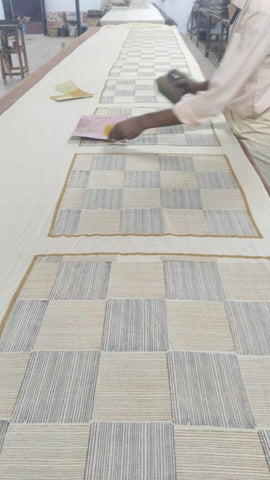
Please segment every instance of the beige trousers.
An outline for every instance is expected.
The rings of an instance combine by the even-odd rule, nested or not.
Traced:
[[[253,158],[255,163],[266,182],[270,185],[270,109],[268,109],[256,118],[243,117],[236,113],[230,110],[227,111],[227,121],[231,129],[237,138],[239,138],[246,146]]]

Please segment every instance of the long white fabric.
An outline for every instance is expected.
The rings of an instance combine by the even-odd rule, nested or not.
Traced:
[[[34,255],[54,253],[80,253],[107,252],[156,254],[163,253],[182,253],[216,255],[263,257],[270,255],[270,200],[257,175],[243,153],[240,146],[227,127],[222,115],[213,121],[221,145],[208,147],[190,146],[125,146],[117,145],[99,146],[78,146],[78,142],[71,141],[70,136],[81,115],[92,115],[99,105],[99,99],[112,66],[117,59],[131,28],[146,28],[137,24],[129,24],[119,26],[106,26],[80,46],[33,87],[0,117],[1,146],[0,205],[0,236],[1,240],[0,257],[1,286],[0,291],[0,318],[5,313],[11,299]],[[74,153],[122,153],[124,148],[125,153],[131,152],[185,154],[222,154],[227,156],[246,196],[250,210],[263,238],[172,237],[141,237],[131,236],[50,238],[48,234],[58,198],[66,178]],[[58,103],[51,100],[50,96],[56,93],[54,87],[70,79],[74,81],[78,87],[94,94],[92,98],[69,102]],[[149,25],[147,28],[172,29],[177,40],[186,57],[194,77],[200,79],[202,76],[198,66],[189,52],[175,27]]]

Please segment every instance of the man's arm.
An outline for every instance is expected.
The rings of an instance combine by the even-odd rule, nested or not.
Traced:
[[[136,137],[142,133],[145,129],[157,127],[167,126],[180,124],[179,120],[178,120],[171,109],[155,112],[134,117],[132,117],[115,125],[108,136],[112,140],[117,140],[132,139]]]
[[[177,118],[171,109],[155,112],[135,117],[132,117],[124,121],[118,123],[110,132],[109,137],[112,140],[117,140],[132,139],[138,136],[146,129],[165,126],[176,125],[182,123]],[[176,82],[180,84],[178,85],[184,87],[187,92],[193,94],[199,91],[203,91],[208,89],[209,83],[208,81],[200,82],[195,82],[187,77]]]

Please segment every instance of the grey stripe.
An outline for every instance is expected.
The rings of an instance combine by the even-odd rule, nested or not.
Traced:
[[[130,144],[149,145],[154,145],[158,143],[157,136],[158,135],[154,134],[142,133],[141,135],[136,138],[129,141],[127,142]]]
[[[126,209],[121,212],[120,231],[122,233],[152,234],[160,234],[165,232],[165,227],[163,217],[162,210],[158,208],[151,209]]]
[[[89,449],[85,476],[85,480],[166,480],[176,480],[174,444],[173,435],[173,425],[165,423],[93,423],[91,429]]]
[[[197,172],[197,176],[198,184],[200,188],[213,189],[234,189],[238,188],[238,187],[232,173],[228,172]]]
[[[62,261],[56,280],[51,293],[51,299],[56,300],[66,299],[71,300],[86,300],[103,299],[107,297],[108,286],[111,264],[111,262],[92,261],[84,262],[68,262]]]
[[[264,430],[266,431],[261,430],[263,431],[259,431],[259,435],[263,448],[265,455],[269,468],[270,470],[270,430]]]
[[[205,211],[205,216],[208,228],[211,234],[216,235],[251,236],[258,236],[258,235],[255,229],[247,212],[245,211],[231,211],[213,210],[211,211]]]
[[[158,103],[158,98],[154,96],[142,96],[134,95],[134,102],[137,103]]]
[[[166,290],[168,299],[195,300],[200,300],[211,301],[224,300],[224,294],[221,280],[218,269],[216,264],[212,262],[184,261],[164,261]]]
[[[160,186],[160,172],[156,171],[127,171],[126,173],[125,171],[124,183],[124,187],[131,188],[159,188]]]
[[[109,299],[106,306],[103,342],[103,350],[110,351],[150,351],[167,351],[168,347],[167,319],[166,312],[166,304],[165,300],[153,299]]]
[[[63,257],[61,256],[39,256],[36,261],[36,263],[60,263]]]
[[[171,156],[161,155],[160,158],[160,169],[166,171],[195,171],[195,169],[192,156]]]
[[[249,405],[237,359],[235,355],[185,352],[168,352],[169,370],[173,414],[174,422],[183,425],[227,427],[232,428],[254,428],[254,423],[251,410]]]
[[[77,170],[78,171],[74,170],[76,171],[72,171],[70,175],[67,187],[70,188],[85,188],[87,185],[90,173],[90,171],[82,170],[83,171]]]
[[[7,421],[1,420],[0,421],[0,454],[1,452],[4,441],[6,433],[8,429],[9,423]]]
[[[80,219],[80,210],[60,210],[58,214],[57,219],[54,226],[53,233],[55,235],[60,235],[64,234],[68,235],[72,234],[76,234]]]
[[[157,133],[158,131],[158,135],[178,134],[183,134],[184,132],[185,127],[182,125],[173,125],[171,126],[159,127]]]
[[[34,346],[48,303],[46,300],[18,300],[15,304],[12,310],[5,327],[0,342],[0,351],[4,352],[13,351],[13,352],[28,351],[32,350]]]
[[[84,195],[82,206],[82,208],[87,209],[96,209],[100,208],[107,209],[121,209],[122,205],[123,191],[122,189],[86,189]]]
[[[237,352],[246,355],[270,355],[270,302],[228,302],[226,305],[227,314],[229,319]]]
[[[193,133],[191,134],[187,132],[186,133],[187,144],[192,146],[196,146],[196,145],[200,146],[217,145],[218,145],[218,142],[214,134],[210,131],[210,127],[208,125],[209,133],[202,133],[204,134],[197,133]]]
[[[202,209],[202,203],[199,189],[162,189],[161,192],[162,205],[164,208],[181,209]]]
[[[94,155],[92,158],[92,170],[124,170],[125,168],[125,156],[123,155]],[[115,109],[110,109],[110,115],[117,115],[123,112],[115,111],[113,110]]]
[[[26,372],[12,417],[12,422],[19,423],[87,423],[91,418],[99,358],[100,354],[99,351],[74,351],[56,352],[52,351],[50,352],[33,352],[30,357],[29,363]]]

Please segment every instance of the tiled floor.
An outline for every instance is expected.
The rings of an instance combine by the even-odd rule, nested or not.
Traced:
[[[51,37],[37,34],[29,35],[31,34],[25,36],[26,48],[29,66],[30,74],[34,72],[38,67],[44,64],[68,45],[74,40],[74,38],[68,37]],[[7,84],[5,86],[1,77],[0,81],[0,98],[4,96],[7,92],[17,85],[22,81],[19,75],[7,80]]]

